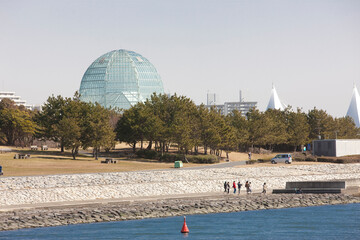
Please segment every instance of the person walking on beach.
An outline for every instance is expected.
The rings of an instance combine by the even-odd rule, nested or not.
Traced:
[[[250,159],[251,161],[251,155],[252,155],[250,151],[248,154],[249,161]]]
[[[250,195],[252,191],[251,188],[251,182],[249,182],[248,185],[248,192]]]
[[[267,188],[266,183],[263,184],[263,189],[262,193],[265,194],[266,194]]]
[[[247,194],[249,194],[249,183],[250,182],[246,181],[245,186]]]
[[[230,187],[230,183],[228,181],[227,183],[227,193],[229,194]]]
[[[224,192],[227,192],[227,182],[225,180],[224,185]]]
[[[233,181],[233,185],[234,193],[233,191],[234,195],[236,192],[236,183],[237,182]]]
[[[240,194],[240,192],[242,185],[239,180],[237,184],[238,186],[238,194]]]

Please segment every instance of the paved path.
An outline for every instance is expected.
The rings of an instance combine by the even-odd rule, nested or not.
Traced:
[[[218,192],[196,193],[181,194],[154,196],[127,197],[123,198],[103,199],[88,200],[80,201],[49,202],[45,203],[24,204],[4,206],[0,206],[0,212],[15,211],[13,210],[26,209],[43,208],[52,207],[66,207],[84,205],[104,204],[111,203],[125,203],[137,201],[141,201],[162,200],[170,199],[199,198],[204,198],[224,196],[240,196],[236,194],[225,194],[220,191]],[[240,195],[245,197],[245,193]]]

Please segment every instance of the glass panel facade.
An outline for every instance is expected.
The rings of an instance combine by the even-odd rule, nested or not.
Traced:
[[[92,63],[83,76],[80,87],[81,100],[89,102],[97,102],[105,107],[117,107],[127,109],[138,102],[143,102],[155,92],[158,94],[164,92],[161,78],[154,66],[145,58],[139,54],[131,51],[123,50],[115,50],[101,56]]]

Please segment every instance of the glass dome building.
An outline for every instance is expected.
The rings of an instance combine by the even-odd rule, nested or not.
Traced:
[[[103,55],[96,59],[87,69],[82,79],[79,92],[80,94],[80,100],[88,102],[97,102],[106,108],[113,107],[128,109],[135,104],[139,102],[143,102],[155,92],[158,94],[160,93],[164,93],[162,81],[155,67],[145,58],[139,54],[131,51],[121,49],[119,50],[114,50]]]

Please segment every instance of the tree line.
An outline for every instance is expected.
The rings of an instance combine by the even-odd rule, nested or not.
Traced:
[[[226,116],[221,115],[215,107],[208,110],[204,105],[196,106],[192,100],[183,96],[154,95],[144,103],[139,103],[124,112],[117,124],[116,131],[118,140],[129,143],[135,149],[138,142],[142,148],[144,140],[149,143],[147,148],[166,153],[171,145],[177,146],[179,152],[187,153],[191,152],[197,154],[201,146],[205,154],[210,153],[220,155],[221,150],[227,153],[234,151],[245,151],[250,147],[260,147],[273,150],[295,150],[315,139],[346,138],[357,138],[359,131],[350,117],[334,118],[325,111],[314,108],[305,114],[300,108],[294,111],[289,107],[283,111],[271,109],[261,113],[258,109],[252,109],[244,116],[238,111],[234,111]]]
[[[163,153],[169,151],[170,147],[176,146],[179,153],[190,154],[207,153],[219,155],[224,150],[227,154],[232,151],[246,151],[250,147],[259,147],[274,150],[296,150],[315,139],[328,139],[332,138],[347,139],[358,138],[359,131],[350,117],[334,118],[325,111],[314,108],[306,113],[299,109],[295,111],[288,107],[283,111],[271,109],[262,112],[255,108],[251,110],[244,116],[238,111],[234,111],[226,116],[221,115],[216,108],[209,109],[203,105],[198,106],[190,99],[183,96],[154,95],[143,103],[138,103],[127,110],[107,109],[97,104],[81,102],[77,93],[71,98],[65,98],[61,96],[52,96],[48,98],[41,111],[30,111],[21,106],[16,106],[10,99],[3,99],[0,103],[0,141],[9,145],[29,146],[34,139],[51,140],[59,144],[61,150],[70,149],[74,160],[80,149],[92,148],[96,160],[100,149],[108,151],[115,146],[116,141],[125,142],[132,146],[134,152],[138,144],[143,150],[145,141],[147,144],[146,149]]]
[[[61,148],[62,153],[65,148],[70,150],[74,160],[79,152],[80,148],[86,149],[90,147],[93,148],[94,156],[97,160],[100,149],[111,150],[115,145],[115,134],[114,130],[115,124],[111,125],[111,119],[117,115],[114,111],[106,109],[99,105],[80,101],[78,93],[72,98],[63,98],[61,95],[56,97],[52,96],[48,98],[41,111],[31,111],[26,109],[22,106],[15,106],[14,102],[8,99],[3,99],[0,104],[0,120],[1,140],[9,145],[27,146],[31,144],[34,139],[44,140],[50,140],[58,143]]]

